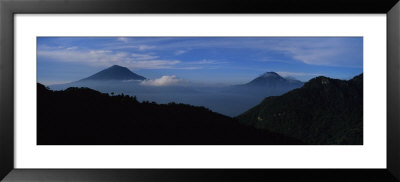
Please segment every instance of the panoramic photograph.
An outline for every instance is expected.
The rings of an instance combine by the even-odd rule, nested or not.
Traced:
[[[363,37],[358,37],[37,37],[37,145],[363,145]]]

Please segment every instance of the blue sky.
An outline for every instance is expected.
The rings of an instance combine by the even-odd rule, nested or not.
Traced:
[[[246,83],[265,72],[273,71],[285,77],[289,76],[304,81],[320,75],[341,79],[349,79],[363,72],[363,37],[37,37],[37,78],[39,83],[50,84],[64,83],[82,79],[113,65],[118,65],[127,67],[134,72],[149,79],[157,79],[166,76],[192,82],[219,84],[237,84]]]

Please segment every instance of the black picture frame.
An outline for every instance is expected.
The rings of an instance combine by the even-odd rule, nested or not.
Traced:
[[[7,181],[400,181],[400,115],[399,108],[400,100],[399,96],[400,86],[400,35],[400,3],[396,0],[379,1],[375,0],[306,0],[302,1],[284,0],[221,0],[217,1],[209,0],[130,0],[79,0],[0,0],[0,127],[0,179]],[[14,169],[14,19],[13,15],[19,13],[165,13],[270,13],[381,13],[387,15],[387,169],[382,169],[95,169]]]

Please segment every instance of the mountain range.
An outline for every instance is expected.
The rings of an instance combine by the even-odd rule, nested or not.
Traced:
[[[280,96],[270,97],[265,98],[261,103],[237,117],[243,124],[272,132],[280,133],[300,140],[306,143],[313,144],[363,144],[363,75],[361,74],[347,81],[320,76],[312,79],[306,83],[302,87],[291,91]]]
[[[53,85],[48,86],[53,90],[63,90],[72,87],[87,87],[105,93],[122,93],[137,97],[138,101],[152,101],[163,104],[171,102],[183,103],[198,106],[204,106],[216,112],[230,116],[236,116],[246,111],[258,103],[264,98],[270,96],[277,96],[287,92],[293,89],[301,87],[303,83],[297,80],[284,78],[274,72],[267,72],[252,80],[247,83],[240,85],[235,85],[222,87],[210,86],[205,87],[196,85],[195,83],[183,85],[156,86],[141,84],[149,80],[142,76],[134,73],[125,67],[115,65],[110,67],[81,80],[65,84]]]
[[[68,88],[58,91],[50,89],[38,83],[38,144],[149,144],[255,144],[268,144],[363,145],[363,73],[349,80],[341,80],[320,76],[312,79],[305,83],[296,80],[285,78],[274,72],[267,72],[245,84],[232,86],[224,88],[202,90],[198,88],[168,87],[158,87],[144,86],[140,84],[144,77],[136,74],[134,79],[128,68],[114,66],[80,81],[71,83]],[[92,88],[77,88],[70,85],[87,86]],[[115,96],[108,95],[113,89],[117,91]],[[140,97],[149,99],[138,101]],[[186,104],[175,104],[181,101]],[[100,75],[100,79],[94,75]]]

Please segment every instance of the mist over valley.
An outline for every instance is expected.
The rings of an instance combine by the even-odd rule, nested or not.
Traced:
[[[233,117],[238,115],[246,111],[260,102],[266,97],[271,96],[278,96],[291,90],[302,86],[303,82],[296,80],[283,78],[278,74],[274,72],[267,72],[248,82],[240,85],[223,86],[199,84],[180,79],[175,76],[165,76],[158,79],[150,80],[141,75],[134,73],[125,67],[114,65],[90,76],[74,82],[64,84],[46,85],[53,90],[63,90],[72,87],[87,87],[104,93],[123,94],[134,96],[140,101],[144,101],[155,102],[161,104],[166,104],[171,102],[188,104],[196,106],[203,106],[219,113]]]

